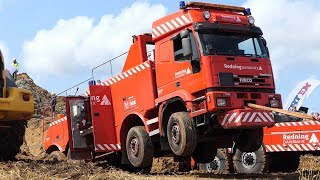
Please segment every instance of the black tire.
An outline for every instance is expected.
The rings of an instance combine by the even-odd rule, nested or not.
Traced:
[[[263,142],[263,138],[264,134],[263,132],[263,128],[259,128],[255,129],[246,129],[242,131],[240,135],[235,141],[235,147],[241,151],[244,152],[253,152],[258,150],[261,146]]]
[[[209,163],[213,161],[217,153],[217,148],[211,145],[213,144],[209,142],[200,142],[202,143],[198,143],[195,150],[192,154],[192,157],[196,163]]]
[[[225,149],[218,149],[215,157],[214,160],[209,163],[202,164],[204,163],[199,164],[199,170],[204,170],[208,172],[229,173],[229,162],[228,155]]]
[[[151,139],[147,133],[144,126],[135,126],[137,127],[132,127],[129,131],[127,135],[126,142],[126,149],[128,158],[133,167],[142,168],[152,166],[153,161],[154,149]]]
[[[20,148],[24,141],[24,138],[26,126],[26,121],[10,121],[12,122],[7,122],[5,125],[9,126],[9,128],[0,128],[0,160],[6,160],[4,161],[11,160],[15,160],[15,156],[20,152]]]
[[[63,152],[59,151],[55,151],[51,152],[49,156],[49,160],[55,162],[66,161],[67,159],[67,157]]]
[[[167,134],[168,142],[172,151],[175,155],[182,156],[189,156],[192,154],[196,147],[197,143],[197,134],[195,124],[193,118],[190,118],[189,114],[186,112],[176,112],[171,115],[168,122],[167,129]]]
[[[233,158],[233,163],[235,172],[240,173],[252,174],[255,173],[264,173],[268,171],[269,166],[270,162],[270,158],[267,155],[263,147],[261,146],[257,151],[253,152],[243,152],[238,149],[237,149],[235,154]]]

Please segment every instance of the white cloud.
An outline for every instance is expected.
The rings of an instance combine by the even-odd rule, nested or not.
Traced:
[[[45,29],[38,31],[33,39],[24,43],[22,57],[24,60],[24,66],[27,72],[32,72],[33,74],[62,75],[76,75],[83,70],[87,70],[119,54],[128,50],[132,40],[132,35],[151,31],[151,26],[153,21],[163,16],[167,13],[167,9],[163,6],[159,4],[151,4],[144,1],[134,3],[130,6],[125,8],[117,15],[108,14],[101,17],[99,22],[95,23],[94,19],[86,17],[77,17],[65,20],[59,20],[52,29]]]
[[[267,39],[273,65],[276,76],[279,76],[279,71],[283,70],[289,66],[292,67],[297,67],[306,68],[320,65],[319,59],[320,55],[320,5],[318,0],[308,0],[304,1],[288,0],[264,1],[248,0],[244,6],[251,8],[252,13],[256,20],[256,25],[261,27],[264,33],[264,37]]]

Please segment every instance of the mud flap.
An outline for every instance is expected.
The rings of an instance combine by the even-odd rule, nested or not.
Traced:
[[[117,143],[116,133],[116,129],[114,115],[110,86],[90,86],[90,92],[91,114],[93,125],[94,143],[96,152],[111,152],[120,151],[121,149],[120,143]]]

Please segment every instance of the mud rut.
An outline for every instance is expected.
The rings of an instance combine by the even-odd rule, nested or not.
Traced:
[[[42,130],[41,119],[33,119],[28,122],[28,126],[26,129],[26,134],[24,143],[21,147],[21,153],[17,155],[15,161],[5,162],[0,162],[0,179],[78,179],[162,179],[205,179],[209,178],[220,179],[293,179],[299,178],[299,172],[293,173],[278,173],[256,174],[252,174],[248,175],[244,174],[223,174],[211,173],[195,170],[186,173],[178,172],[178,164],[173,162],[173,158],[158,158],[154,159],[153,167],[150,174],[132,173],[127,172],[115,167],[109,166],[107,161],[91,163],[93,162],[86,163],[83,161],[71,161],[55,162],[48,160],[48,156],[46,156],[41,146],[42,142]],[[45,126],[48,126],[49,122],[48,120]]]

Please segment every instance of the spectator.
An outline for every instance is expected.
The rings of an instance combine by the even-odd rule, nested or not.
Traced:
[[[55,115],[56,101],[56,94],[54,93],[52,93],[50,97],[51,99],[50,106],[51,104],[52,115],[54,116]]]
[[[296,106],[294,106],[292,111],[295,112],[297,112],[297,110]]]
[[[16,79],[16,77],[19,70],[19,65],[16,60],[16,58],[13,59],[12,67],[14,68],[12,68],[14,71],[12,73],[10,72],[12,75],[15,81]]]

